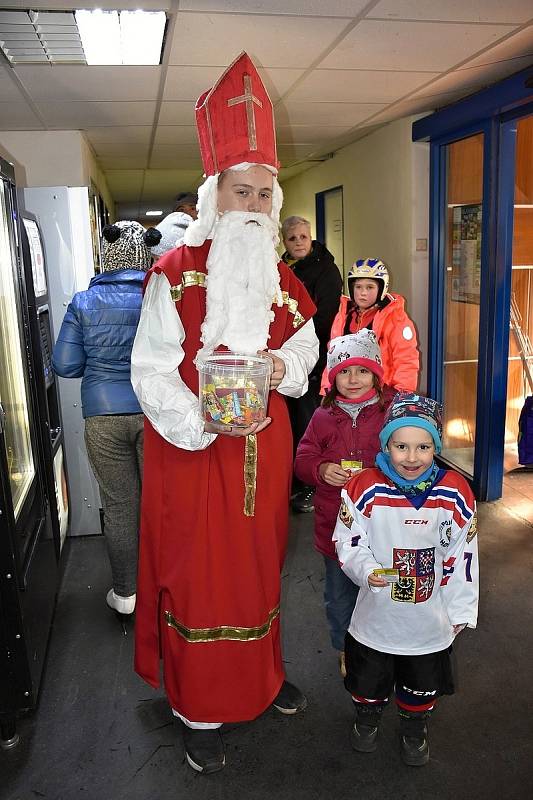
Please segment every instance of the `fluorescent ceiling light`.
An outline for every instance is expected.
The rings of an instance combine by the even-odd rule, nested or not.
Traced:
[[[146,211],[145,216],[160,216],[164,213],[163,212],[162,210],[149,210],[151,211]]]
[[[160,61],[166,21],[165,11],[150,12],[139,11],[110,11],[97,9],[76,11],[75,16],[88,65],[158,65]]]

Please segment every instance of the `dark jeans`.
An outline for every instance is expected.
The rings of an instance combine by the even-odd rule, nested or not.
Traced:
[[[326,570],[324,592],[324,599],[326,614],[330,630],[330,636],[333,647],[339,651],[344,651],[345,638],[355,605],[359,589],[342,570],[337,560],[324,555],[324,561]]]

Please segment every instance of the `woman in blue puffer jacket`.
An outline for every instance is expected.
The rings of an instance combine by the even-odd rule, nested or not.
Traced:
[[[104,530],[114,585],[107,594],[107,605],[122,614],[132,614],[135,608],[139,517],[143,459],[143,415],[130,381],[131,352],[140,315],[144,276],[151,263],[150,249],[160,241],[161,234],[153,228],[146,230],[137,222],[121,221],[103,228],[102,272],[91,279],[88,289],[74,295],[65,315],[53,352],[52,365],[57,375],[67,378],[81,378],[81,396],[85,430],[85,439],[89,461],[99,486],[104,513]]]

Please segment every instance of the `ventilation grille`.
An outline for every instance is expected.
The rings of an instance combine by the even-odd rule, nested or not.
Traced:
[[[11,64],[31,63],[64,63],[87,64],[74,13],[64,12],[40,12],[39,11],[0,11],[0,48]]]

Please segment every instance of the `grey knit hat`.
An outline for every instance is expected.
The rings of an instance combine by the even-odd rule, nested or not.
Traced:
[[[130,269],[146,271],[151,267],[151,248],[158,244],[161,238],[161,234],[153,228],[145,229],[140,223],[133,221],[119,221],[112,225],[105,225],[102,232],[103,243],[102,264],[102,271],[109,271],[123,269]]]

